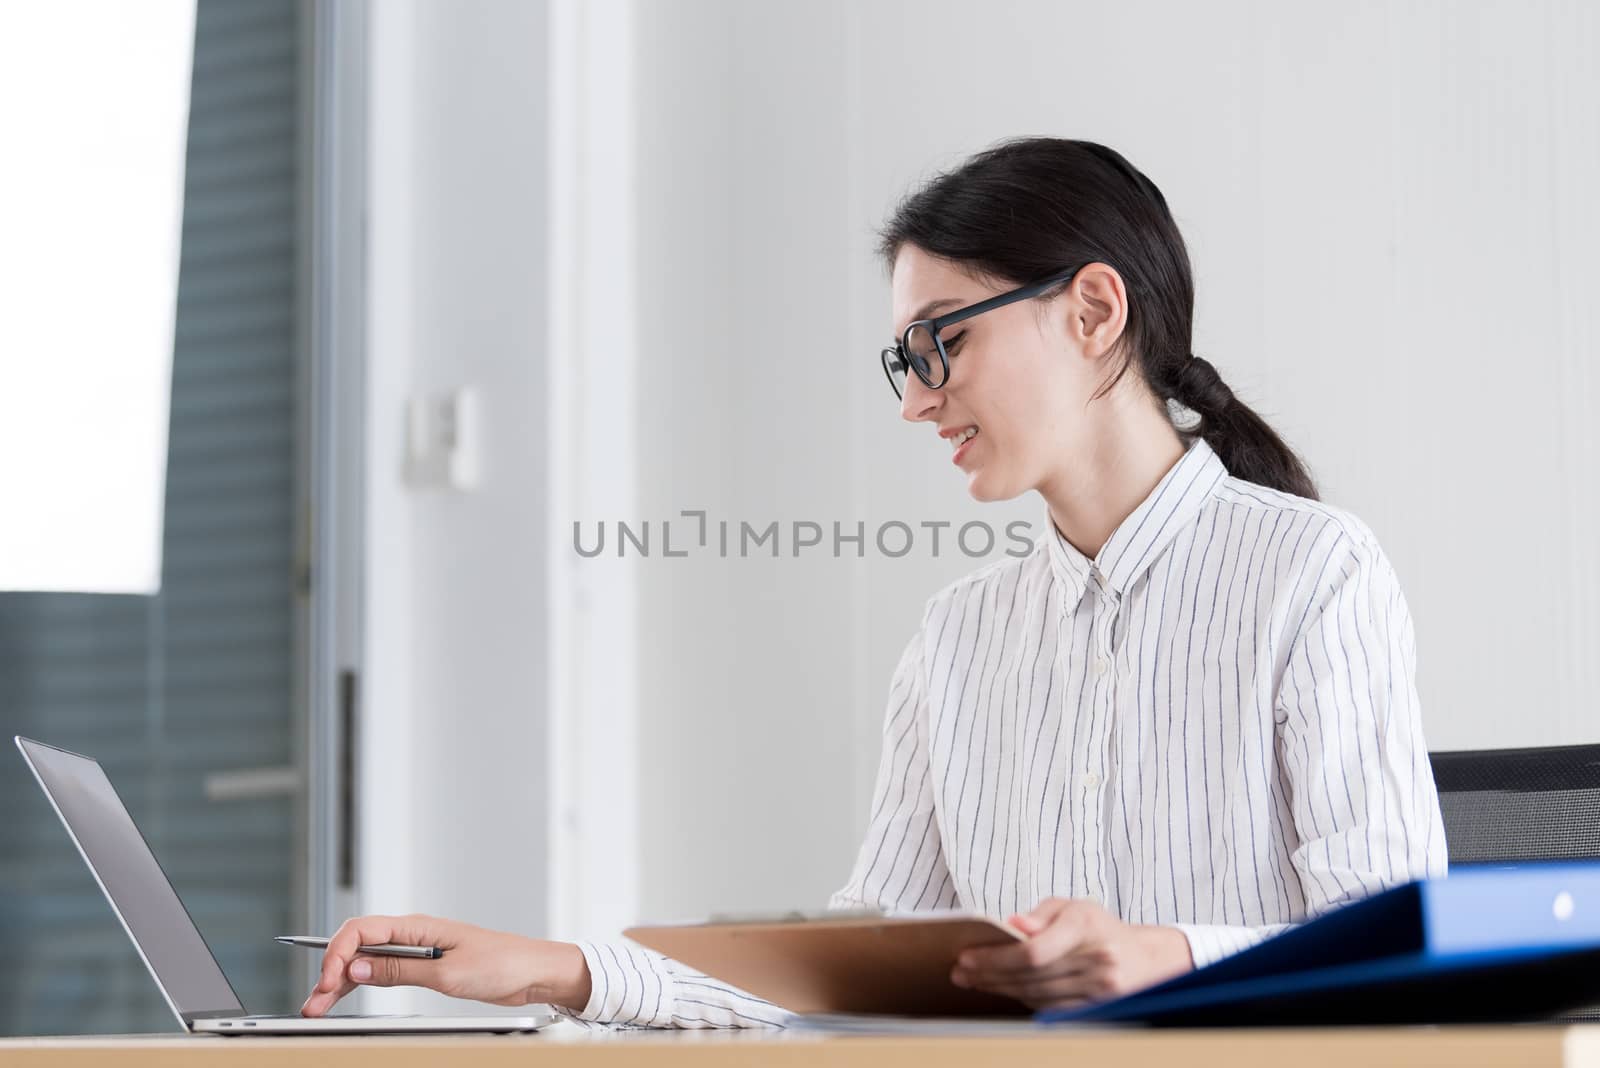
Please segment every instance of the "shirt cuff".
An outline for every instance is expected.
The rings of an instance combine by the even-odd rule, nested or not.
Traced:
[[[1274,925],[1255,927],[1225,925],[1173,924],[1171,926],[1183,933],[1188,941],[1195,968],[1201,968],[1255,945],[1269,937],[1288,929],[1293,925]]]
[[[583,955],[591,980],[590,998],[581,1011],[575,1012],[555,1005],[555,1010],[577,1023],[613,1027],[636,1026],[641,1027],[666,1026],[660,1018],[662,1005],[666,1005],[670,1019],[671,999],[665,990],[669,979],[627,947],[620,948],[604,944],[580,941],[575,943]]]

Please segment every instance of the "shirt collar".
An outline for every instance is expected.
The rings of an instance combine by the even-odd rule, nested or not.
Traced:
[[[1197,520],[1201,508],[1229,473],[1206,441],[1197,437],[1151,492],[1115,529],[1092,562],[1058,533],[1047,510],[1045,539],[1052,569],[1069,591],[1069,604],[1074,606],[1092,583],[1097,583],[1105,592],[1119,598],[1129,590],[1181,530]]]

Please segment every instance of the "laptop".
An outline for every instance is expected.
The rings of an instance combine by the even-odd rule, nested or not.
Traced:
[[[381,1034],[431,1032],[481,1032],[504,1033],[536,1031],[562,1019],[556,1014],[433,1017],[418,1015],[371,1016],[332,1014],[322,1017],[247,1014],[190,916],[97,760],[18,736],[15,742],[150,972],[164,998],[186,1031],[236,1035],[283,1034]]]

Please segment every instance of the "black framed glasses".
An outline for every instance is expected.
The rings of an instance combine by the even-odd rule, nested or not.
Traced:
[[[914,371],[920,381],[930,389],[940,389],[949,378],[949,357],[940,333],[944,328],[1009,304],[1034,298],[1072,279],[1080,268],[1074,267],[1046,278],[986,299],[978,303],[934,318],[915,321],[907,326],[898,344],[880,350],[883,367],[897,398],[902,398],[908,371]]]

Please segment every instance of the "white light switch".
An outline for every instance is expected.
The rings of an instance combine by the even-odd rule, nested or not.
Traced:
[[[406,482],[413,487],[468,490],[477,487],[480,474],[479,442],[481,413],[476,391],[469,386],[415,396],[408,401],[406,416]]]

